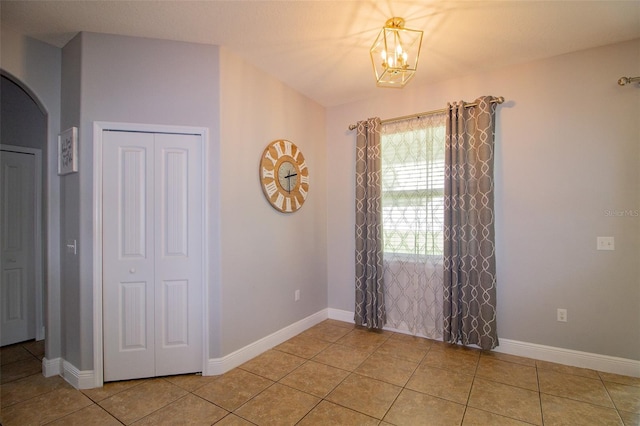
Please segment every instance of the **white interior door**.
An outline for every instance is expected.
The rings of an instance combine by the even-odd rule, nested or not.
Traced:
[[[35,338],[35,258],[35,222],[36,218],[35,209],[35,171],[36,163],[34,155],[7,151],[2,151],[0,155],[0,201],[1,205],[0,226],[2,237],[0,261],[1,278],[0,283],[1,307],[0,320],[0,346],[6,345]]]
[[[112,131],[104,131],[103,136],[103,289],[104,381],[110,381],[202,371],[202,264],[203,260],[202,211],[202,148],[200,136],[191,135]]]

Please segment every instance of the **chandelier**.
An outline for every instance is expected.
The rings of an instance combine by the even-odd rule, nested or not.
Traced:
[[[423,31],[403,28],[405,23],[404,18],[394,17],[387,21],[377,37],[370,50],[370,54],[375,75],[377,86],[401,88],[409,82],[416,72],[422,40]]]

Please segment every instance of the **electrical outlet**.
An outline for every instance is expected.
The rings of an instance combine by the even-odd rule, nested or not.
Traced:
[[[597,250],[615,250],[615,248],[614,237],[597,237]]]
[[[557,321],[560,322],[567,322],[567,310],[565,309],[558,308],[557,311]]]
[[[294,299],[295,301],[299,301],[300,299],[300,290],[295,290],[294,295]]]

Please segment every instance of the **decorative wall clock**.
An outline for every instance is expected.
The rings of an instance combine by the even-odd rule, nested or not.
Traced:
[[[279,211],[286,213],[291,213],[300,209],[306,200],[309,188],[309,172],[303,154],[293,142],[286,140],[275,140],[266,146],[261,159],[259,173],[263,192],[270,204]]]
[[[58,174],[63,175],[76,172],[78,171],[77,146],[77,127],[72,127],[58,135]]]

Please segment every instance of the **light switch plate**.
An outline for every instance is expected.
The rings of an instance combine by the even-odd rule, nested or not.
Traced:
[[[597,237],[597,250],[615,250],[614,237]]]
[[[77,240],[73,239],[74,240],[67,240],[67,253],[75,255],[77,255]]]

